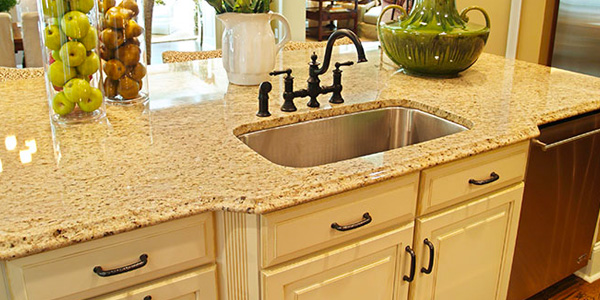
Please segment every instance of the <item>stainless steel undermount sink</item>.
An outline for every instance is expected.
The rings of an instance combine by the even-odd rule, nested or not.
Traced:
[[[467,130],[464,126],[416,109],[400,107],[383,108],[313,120],[243,134],[237,137],[252,149],[270,161],[280,165],[292,167],[311,167],[381,152],[427,141]]]

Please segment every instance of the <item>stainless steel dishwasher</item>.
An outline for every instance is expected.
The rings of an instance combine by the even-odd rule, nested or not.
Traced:
[[[600,207],[600,111],[590,113],[549,124],[540,127],[541,135],[531,143],[519,226],[509,288],[508,299],[513,300],[525,299],[539,292],[573,273],[587,264],[594,240],[594,234]]]

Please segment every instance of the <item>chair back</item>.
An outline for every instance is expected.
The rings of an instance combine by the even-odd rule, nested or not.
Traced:
[[[16,65],[13,36],[12,29],[12,20],[10,14],[6,13],[0,13],[0,66],[11,67],[15,67]]]
[[[26,67],[42,67],[43,63],[40,37],[38,24],[39,20],[38,13],[36,12],[22,12],[23,43],[25,62]]]

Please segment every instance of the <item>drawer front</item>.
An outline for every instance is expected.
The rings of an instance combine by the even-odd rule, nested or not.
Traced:
[[[374,232],[395,225],[405,224],[413,220],[415,215],[418,184],[418,172],[381,183],[337,195],[296,207],[261,216],[261,241],[263,249],[262,266],[266,267],[330,247]],[[372,219],[369,224],[345,231],[340,231],[332,228],[332,223],[336,223],[341,226],[365,224],[368,219]]]
[[[216,265],[210,266],[180,273],[136,286],[107,295],[102,296],[92,299],[97,300],[142,300],[148,297],[153,300],[217,300],[216,271]]]
[[[406,274],[398,270],[408,271],[410,267],[409,258],[403,248],[412,241],[413,223],[401,228],[392,230],[376,236],[291,264],[262,271],[262,299],[269,300],[299,300],[344,299],[395,299],[400,294],[406,299],[406,293],[401,294],[393,288],[398,284],[399,273]]]
[[[418,208],[418,216],[426,214],[455,204],[476,196],[481,195],[518,182],[523,180],[525,173],[529,142],[525,142],[475,156],[422,171],[420,189],[420,196]],[[470,182],[470,180],[479,181],[480,185]],[[499,178],[495,181],[492,173],[496,174]]]
[[[214,261],[214,237],[212,212],[201,215],[136,230],[16,260],[7,263],[9,280],[15,298],[32,300],[43,299],[78,299],[95,296],[127,287]],[[97,266],[105,270],[110,270],[140,262],[141,254],[147,254],[147,263],[140,268],[116,275],[105,277],[101,277],[93,271]]]

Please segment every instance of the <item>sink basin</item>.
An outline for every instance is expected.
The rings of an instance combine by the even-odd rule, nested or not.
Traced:
[[[270,161],[280,165],[292,167],[311,167],[381,152],[423,142],[467,130],[464,126],[416,109],[400,107],[389,107],[313,120],[247,133],[237,137],[252,149]]]

